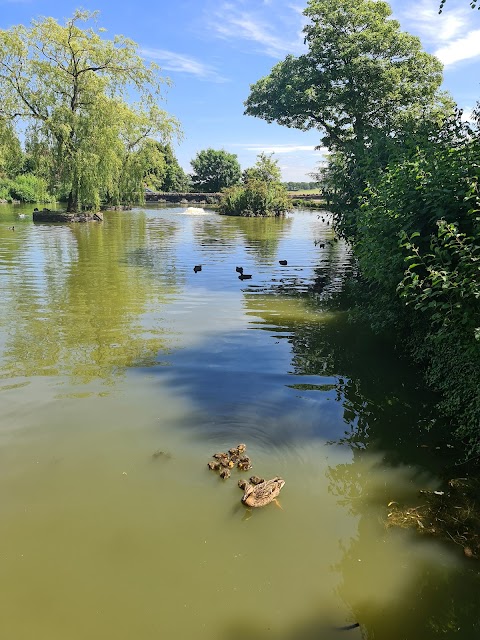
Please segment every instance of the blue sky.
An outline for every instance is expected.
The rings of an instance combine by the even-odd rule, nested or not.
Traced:
[[[0,0],[0,29],[21,23],[28,24],[33,17],[52,16],[62,22],[78,7],[100,11],[99,25],[107,29],[107,38],[119,33],[136,41],[147,59],[157,62],[174,83],[166,93],[165,108],[180,120],[185,137],[176,147],[176,154],[185,170],[191,171],[190,161],[198,151],[210,147],[236,153],[243,168],[251,166],[260,151],[273,152],[280,163],[284,180],[311,180],[308,175],[322,158],[321,153],[314,150],[320,138],[318,131],[302,132],[243,115],[243,101],[247,98],[250,85],[268,73],[274,64],[289,53],[300,54],[303,50],[302,28],[304,21],[302,13],[307,1],[293,0],[139,0],[129,2],[100,0],[78,2],[68,0]],[[468,114],[480,97],[480,11],[469,9],[469,0],[448,0],[442,15],[438,15],[439,0],[395,0],[391,5],[404,30],[419,36],[426,50],[437,55],[445,65],[444,86]]]

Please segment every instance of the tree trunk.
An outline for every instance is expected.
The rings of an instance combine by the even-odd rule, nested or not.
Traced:
[[[67,204],[67,212],[69,213],[73,213],[77,212],[78,204],[78,200],[74,195],[73,191],[72,189],[69,193]]]

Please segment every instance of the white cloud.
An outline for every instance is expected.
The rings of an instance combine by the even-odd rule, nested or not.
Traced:
[[[416,33],[428,47],[442,62],[446,66],[452,65],[459,61],[477,58],[480,54],[480,29],[472,29],[472,21],[474,27],[478,23],[476,14],[470,8],[467,2],[458,4],[451,0],[445,5],[442,14],[438,14],[439,0],[421,0],[414,4],[413,2],[403,7],[399,14],[408,31]]]
[[[186,55],[162,49],[146,48],[141,48],[141,54],[147,58],[157,61],[164,70],[193,75],[202,80],[220,83],[229,81],[223,77],[212,67]]]
[[[302,53],[305,49],[300,31],[301,24],[293,25],[291,39],[286,34],[286,28],[282,28],[282,33],[276,34],[272,28],[271,11],[263,17],[257,12],[251,12],[240,10],[231,3],[223,3],[209,18],[209,27],[221,38],[231,41],[235,39],[256,43],[258,50],[274,58],[280,59],[289,53],[297,54]],[[292,19],[298,24],[298,17],[293,12]],[[286,17],[282,14],[282,20]]]
[[[463,111],[462,115],[461,120],[465,122],[469,122],[472,120],[473,114],[473,108],[471,107],[464,107],[462,111]]]
[[[466,30],[469,22],[469,12],[472,12],[467,6],[453,9],[447,6],[440,16],[438,12],[439,4],[439,0],[422,0],[410,6],[401,14],[411,30],[411,26],[423,41],[439,44],[448,42]]]
[[[464,37],[456,39],[437,49],[434,53],[446,66],[452,65],[460,61],[475,58],[480,56],[480,29],[479,29],[468,32]]]

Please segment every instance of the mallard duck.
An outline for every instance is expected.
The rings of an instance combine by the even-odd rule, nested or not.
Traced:
[[[242,274],[243,274],[243,267],[241,267],[237,266],[236,268],[236,272]]]
[[[283,266],[287,266],[288,263],[287,260],[279,260],[279,264]]]
[[[200,265],[195,265],[193,270],[194,270],[195,273],[202,271],[202,266]]]
[[[238,276],[238,277],[240,280],[251,279],[252,277],[252,275],[250,274],[243,274],[243,273]]]
[[[242,499],[242,503],[250,507],[263,507],[276,499],[286,482],[281,477],[276,477],[274,478],[263,482],[257,485],[247,484]]]

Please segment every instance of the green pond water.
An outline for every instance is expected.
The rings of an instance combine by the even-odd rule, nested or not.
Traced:
[[[336,303],[351,263],[348,247],[334,239],[328,214],[298,211],[280,220],[239,219],[169,207],[107,213],[103,224],[59,225],[33,224],[29,208],[2,205],[0,217],[0,637],[10,640],[254,639],[297,640],[330,638],[392,640],[480,637],[480,580],[476,564],[464,558],[460,547],[444,545],[403,530],[384,529],[388,501],[411,498],[419,488],[435,488],[438,481],[425,459],[421,429],[435,417],[432,403],[413,370],[400,360],[388,343],[349,322]],[[281,509],[272,504],[248,514],[241,503],[237,479],[251,475],[235,470],[226,482],[206,468],[212,454],[241,442],[247,445],[255,473],[265,477],[281,476],[287,481],[280,495]],[[347,633],[330,629],[355,621],[362,626]],[[240,281],[234,268],[240,264],[253,279]]]

